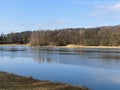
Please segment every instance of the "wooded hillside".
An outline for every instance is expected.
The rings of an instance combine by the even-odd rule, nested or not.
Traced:
[[[56,30],[42,30],[30,32],[30,31],[18,33],[12,33],[5,35],[7,34],[1,34],[0,37],[0,44],[26,44],[30,43],[32,45],[39,45],[41,46],[50,45],[63,46],[69,44],[77,44],[81,45],[98,46],[119,46],[120,44],[120,26],[108,26],[104,27],[90,28],[71,28]]]

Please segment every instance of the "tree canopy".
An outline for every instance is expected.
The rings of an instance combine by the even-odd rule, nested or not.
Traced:
[[[64,46],[68,44],[77,44],[81,45],[98,46],[119,46],[120,44],[120,26],[111,26],[107,27],[107,26],[105,27],[89,28],[71,28],[55,30],[43,30],[33,31],[29,31],[18,33],[2,34],[0,36],[0,44],[28,44],[28,43],[32,45],[37,45],[44,46],[49,45]]]

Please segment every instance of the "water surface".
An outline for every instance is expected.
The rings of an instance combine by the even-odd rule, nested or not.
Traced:
[[[34,47],[14,46],[0,46],[0,71],[3,71],[17,74],[27,76],[31,76],[37,79],[44,80],[49,80],[55,82],[62,82],[67,83],[78,86],[85,85],[93,90],[120,90],[120,49],[98,49],[78,48],[74,49],[66,48],[42,48]]]

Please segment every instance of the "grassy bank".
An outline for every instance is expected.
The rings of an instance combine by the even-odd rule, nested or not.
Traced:
[[[0,72],[0,90],[89,90],[86,88],[82,87],[78,87],[66,84],[59,83],[55,83],[48,81],[42,81],[34,79],[31,77],[25,77],[16,75],[3,72]]]
[[[71,44],[64,47],[71,48],[120,48],[120,46],[89,46],[77,45]]]
[[[0,44],[0,46],[29,46],[26,44]]]
[[[55,46],[49,45],[45,46],[41,46],[37,45],[32,47],[43,47],[55,48],[53,47],[62,48],[116,48],[120,49],[120,46],[89,46],[79,45],[69,44],[65,46]],[[0,44],[0,46],[26,46],[31,47],[33,46],[29,44]]]
[[[87,46],[79,45],[69,44],[71,45],[61,46],[50,46],[52,45],[44,46],[32,46],[35,47],[44,47],[55,48],[53,47],[60,48],[112,48],[110,49],[115,48],[120,49],[120,46]]]

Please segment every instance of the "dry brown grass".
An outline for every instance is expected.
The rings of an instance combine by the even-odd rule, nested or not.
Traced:
[[[36,80],[31,77],[27,77],[19,76],[13,74],[9,74],[4,72],[0,72],[0,90],[89,90],[86,88],[82,87],[78,87],[67,84],[57,83],[53,83],[49,81],[44,81]]]
[[[66,46],[63,47],[72,48],[120,48],[120,46],[88,46],[78,45],[70,44]]]

